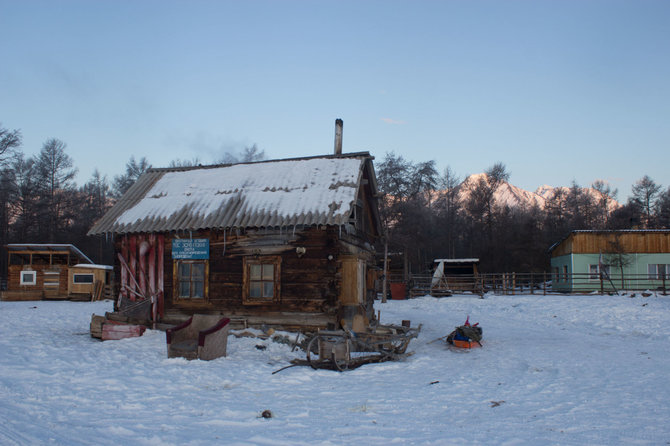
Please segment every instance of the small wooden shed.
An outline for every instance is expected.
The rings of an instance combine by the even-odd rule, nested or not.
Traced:
[[[110,287],[112,282],[113,274],[113,267],[109,265],[89,264],[77,264],[69,268],[68,275],[68,295],[71,300],[98,300],[109,295],[111,291]]]
[[[155,169],[145,172],[108,213],[94,225],[89,234],[106,234],[114,236],[117,309],[134,317],[143,316],[156,322],[177,323],[196,313],[225,315],[235,323],[309,329],[358,323],[365,325],[374,319],[375,276],[374,244],[381,234],[377,200],[377,183],[370,153],[364,152],[224,165]]]
[[[105,286],[110,284],[112,279],[112,266],[96,265],[81,251],[72,244],[10,244],[5,246],[8,252],[8,271],[7,290],[2,292],[2,300],[31,300],[80,298],[84,296],[90,300],[97,288],[102,292]]]
[[[479,262],[479,258],[455,258],[453,259],[435,259],[434,262],[436,264],[431,283],[431,294],[435,296],[448,295],[454,291],[461,291],[481,293],[481,287],[478,268]]]

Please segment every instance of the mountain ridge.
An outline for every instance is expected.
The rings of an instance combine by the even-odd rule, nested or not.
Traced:
[[[516,207],[531,207],[535,206],[544,209],[548,200],[559,190],[563,191],[567,195],[570,191],[571,187],[561,186],[556,187],[547,185],[539,186],[534,192],[528,191],[514,185],[504,180],[495,192],[494,197],[496,203],[506,205],[511,208]],[[458,197],[460,201],[465,201],[469,198],[472,188],[482,180],[487,181],[485,173],[471,174],[463,180],[457,188],[458,192]],[[603,194],[597,190],[591,187],[579,187],[580,191],[587,194],[597,201],[599,201],[603,198]],[[608,198],[608,207],[610,211],[615,210],[622,206],[619,202],[612,198]]]

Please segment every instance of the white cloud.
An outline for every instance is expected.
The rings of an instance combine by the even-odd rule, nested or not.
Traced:
[[[402,125],[406,124],[406,121],[391,119],[393,118],[381,118],[381,120],[389,124],[396,125]]]

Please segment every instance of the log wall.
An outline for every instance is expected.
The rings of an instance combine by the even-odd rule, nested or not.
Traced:
[[[67,296],[68,290],[68,267],[65,265],[45,265],[37,264],[32,266],[16,265],[9,265],[8,270],[8,284],[7,282],[8,291],[44,292],[47,297],[54,297]],[[35,285],[20,285],[20,273],[25,270],[32,270],[37,272]]]
[[[338,227],[311,227],[301,230],[291,231],[281,230],[229,230],[225,231],[207,230],[184,234],[164,234],[163,257],[165,320],[195,313],[217,313],[245,318],[250,321],[275,322],[288,326],[314,325],[323,326],[327,323],[337,323],[341,308],[343,265],[354,256],[373,267],[373,254],[364,242],[353,243],[350,236],[342,235]],[[175,274],[172,256],[172,240],[178,238],[209,238],[210,252],[208,263],[209,278],[206,299],[175,299]],[[251,305],[245,305],[242,298],[244,279],[244,258],[251,256],[277,256],[281,257],[280,278],[280,297],[278,301]],[[126,248],[117,240],[117,252]],[[119,276],[121,266],[117,260],[115,267]],[[365,301],[359,303],[364,307],[368,305]]]

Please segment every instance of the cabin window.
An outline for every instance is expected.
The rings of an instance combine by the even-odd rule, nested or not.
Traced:
[[[280,271],[281,257],[277,256],[267,256],[263,257],[248,257],[244,258],[244,273],[243,304],[259,304],[277,302],[279,301],[280,287]]]
[[[652,280],[660,280],[664,278],[670,279],[670,264],[648,264],[648,278]]]
[[[208,265],[206,260],[180,260],[175,262],[176,276],[176,296],[180,299],[204,300],[206,297],[206,289],[205,285],[208,272]]]
[[[568,282],[568,267],[567,265],[563,265],[563,280],[566,282]]]
[[[20,285],[36,285],[36,271],[21,271],[20,276]]]
[[[73,283],[78,284],[92,284],[94,281],[94,275],[89,273],[90,274],[86,274],[81,273],[77,274],[73,274]]]

